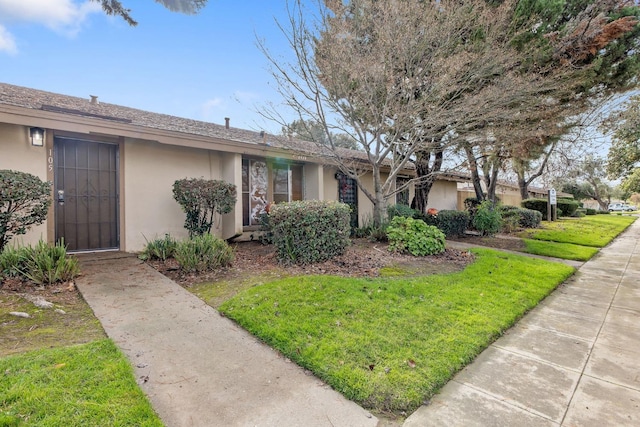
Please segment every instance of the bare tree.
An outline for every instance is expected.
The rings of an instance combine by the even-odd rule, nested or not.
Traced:
[[[329,139],[329,145],[323,145],[318,149],[348,176],[355,179],[374,207],[374,221],[381,221],[386,200],[392,193],[397,174],[413,161],[422,173],[418,178],[418,189],[426,189],[421,205],[426,207],[429,186],[440,169],[444,153],[456,139],[450,135],[474,132],[488,123],[505,122],[513,116],[513,104],[527,108],[526,103],[548,91],[542,75],[519,73],[518,68],[523,54],[510,47],[505,35],[509,29],[514,2],[509,0],[495,7],[482,0],[459,1],[445,0],[434,3],[415,0],[403,1],[354,0],[347,3],[327,0],[320,5],[316,21],[308,22],[299,0],[290,12],[288,26],[282,27],[296,56],[292,63],[285,63],[271,54],[263,42],[260,46],[271,62],[275,79],[287,106],[297,113],[301,120],[312,120],[323,125],[327,136],[337,130],[352,135],[366,155],[366,167],[354,162]],[[369,191],[361,179],[364,168],[373,175],[373,191]],[[277,107],[263,114],[284,124]]]

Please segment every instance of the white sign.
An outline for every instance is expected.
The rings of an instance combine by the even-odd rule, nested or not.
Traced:
[[[549,190],[549,203],[552,205],[557,205],[556,190],[552,188],[552,189]]]

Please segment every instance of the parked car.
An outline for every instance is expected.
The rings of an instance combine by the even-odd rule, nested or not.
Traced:
[[[637,210],[635,206],[624,203],[618,202],[614,203],[608,204],[608,208],[609,212],[620,211],[620,212],[625,211],[629,212]]]

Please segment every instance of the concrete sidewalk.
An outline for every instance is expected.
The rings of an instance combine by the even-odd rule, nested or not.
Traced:
[[[471,364],[455,376],[428,405],[422,407],[405,421],[404,427],[430,426],[640,426],[640,221],[636,221],[630,228],[591,260],[584,264],[575,276],[560,287],[485,351]]]
[[[377,419],[366,411],[257,340],[196,297],[133,256],[122,254],[115,261],[112,254],[80,256],[83,274],[75,283],[101,322],[108,335],[124,352],[130,361],[141,386],[165,425],[171,427],[204,426],[377,426]]]

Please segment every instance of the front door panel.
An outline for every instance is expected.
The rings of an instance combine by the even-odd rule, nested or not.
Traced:
[[[114,144],[68,138],[56,137],[54,141],[55,179],[54,198],[56,226],[56,240],[63,238],[69,251],[80,251],[110,249],[117,249],[119,245],[118,216],[118,146]]]

